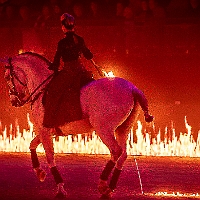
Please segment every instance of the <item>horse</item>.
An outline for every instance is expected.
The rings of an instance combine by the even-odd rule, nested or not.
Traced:
[[[46,172],[40,167],[40,163],[36,151],[37,146],[41,143],[43,144],[48,165],[56,183],[57,189],[56,197],[67,197],[67,195],[62,177],[58,170],[54,157],[53,138],[54,133],[61,133],[65,136],[71,134],[89,133],[91,131],[95,131],[105,145],[109,148],[111,158],[104,167],[99,179],[98,188],[101,198],[110,198],[116,188],[117,183],[125,161],[127,159],[126,142],[131,128],[136,121],[141,109],[144,111],[144,117],[147,122],[151,122],[154,118],[149,114],[148,107],[148,102],[143,92],[130,82],[120,77],[103,77],[89,83],[81,88],[80,95],[80,100],[82,112],[85,117],[80,120],[66,123],[62,126],[53,128],[46,128],[43,124],[44,113],[43,98],[46,88],[53,78],[54,73],[48,69],[51,62],[44,57],[36,53],[26,52],[7,58],[1,59],[5,67],[5,72],[4,76],[8,85],[10,101],[13,106],[20,107],[26,104],[31,104],[31,114],[36,134],[35,138],[31,141],[30,146],[32,165],[38,179],[42,182],[45,180]],[[110,176],[110,182],[107,181]]]

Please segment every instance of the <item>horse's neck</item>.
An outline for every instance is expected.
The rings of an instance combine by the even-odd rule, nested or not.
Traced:
[[[41,86],[41,89],[45,87],[49,82],[51,80],[47,81],[46,81],[51,74],[52,73],[43,74],[43,75],[35,73],[36,74],[32,73],[34,74],[28,78],[30,79],[28,79],[30,91],[33,92],[33,90],[37,89],[36,88]]]
[[[46,64],[41,63],[41,64],[36,67],[34,63],[29,65],[25,65],[24,64],[23,69],[26,75],[27,81],[28,79],[28,84],[29,92],[33,92],[36,88],[46,80],[52,73],[49,69],[48,71]]]

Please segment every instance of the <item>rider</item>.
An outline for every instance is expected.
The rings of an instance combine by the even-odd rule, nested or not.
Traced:
[[[91,61],[97,69],[99,74],[103,76],[102,70],[96,65],[92,59],[93,55],[89,49],[86,46],[83,38],[75,33],[74,29],[75,25],[75,20],[73,16],[65,12],[61,17],[62,29],[65,35],[65,37],[59,41],[53,62],[49,67],[49,69],[54,71],[55,75],[53,79],[49,85],[47,89],[46,95],[44,99],[45,112],[44,121],[44,127],[54,127],[62,125],[67,122],[78,120],[82,118],[79,96],[80,96],[80,88],[84,85],[93,80],[91,73],[85,69],[80,59],[82,54],[86,59]],[[61,57],[64,64],[63,69],[59,71]],[[64,102],[62,107],[61,102]],[[59,115],[59,121],[58,118]]]

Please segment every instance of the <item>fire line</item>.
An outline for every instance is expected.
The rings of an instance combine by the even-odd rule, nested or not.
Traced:
[[[165,140],[161,142],[161,135],[160,130],[157,135],[156,138],[150,139],[150,135],[147,131],[145,134],[142,131],[142,123],[139,121],[137,121],[136,137],[133,130],[130,131],[129,136],[127,142],[127,151],[128,155],[160,156],[171,156],[194,157],[200,157],[200,132],[199,130],[197,141],[195,142],[192,135],[191,130],[191,126],[187,123],[186,116],[185,119],[185,124],[187,131],[186,133],[180,133],[179,140],[175,134],[175,130],[173,130],[172,140],[163,139]],[[80,133],[76,136],[71,135],[65,136],[60,136],[54,139],[54,145],[55,153],[70,153],[93,154],[109,154],[109,151],[95,132],[92,132],[92,135],[86,135],[83,137]],[[4,131],[0,122],[0,129],[3,130],[0,134],[0,152],[29,152],[29,146],[31,141],[35,136],[34,129],[34,125],[29,118],[29,114],[27,114],[28,122],[29,126],[29,130],[25,130],[25,128],[21,134],[18,124],[15,129],[16,129],[15,137],[11,134],[7,134],[13,131],[12,124],[9,129],[5,126]],[[42,145],[38,145],[37,152],[44,152]],[[138,140],[134,143],[134,137]]]

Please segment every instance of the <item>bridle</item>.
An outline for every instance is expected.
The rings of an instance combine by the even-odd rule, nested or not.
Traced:
[[[10,80],[10,82],[8,82],[9,89],[9,93],[10,97],[11,95],[15,97],[15,104],[12,106],[19,107],[20,107],[24,105],[24,104],[31,103],[32,106],[33,104],[45,90],[46,87],[42,87],[46,82],[51,80],[53,78],[54,74],[52,74],[40,84],[34,89],[32,93],[31,92],[25,100],[23,99],[26,95],[23,94],[23,95],[18,92],[14,81],[15,78],[17,82],[18,81],[19,84],[26,88],[27,92],[28,90],[27,83],[25,83],[19,79],[19,78],[16,74],[14,70],[14,68],[11,62],[12,60],[11,56],[8,60],[9,65],[6,65],[5,68],[10,70],[9,77],[10,78],[6,77],[7,81]]]

